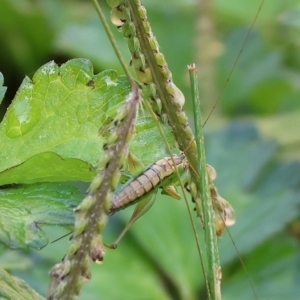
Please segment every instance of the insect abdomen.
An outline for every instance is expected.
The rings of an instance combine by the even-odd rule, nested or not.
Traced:
[[[174,173],[175,168],[171,158],[170,157],[166,157],[150,165],[146,170],[131,181],[127,185],[123,187],[119,193],[114,196],[111,207],[108,213],[112,214],[117,211],[125,208],[128,206],[133,204],[142,198],[142,197],[156,188],[161,184],[164,179]],[[176,166],[180,165],[183,161],[184,157],[183,155],[179,156],[173,156]]]

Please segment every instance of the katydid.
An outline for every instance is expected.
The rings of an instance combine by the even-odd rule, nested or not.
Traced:
[[[176,167],[180,175],[184,175],[187,170],[187,163],[184,154],[179,155],[174,155],[173,158],[169,157],[165,157],[154,163],[137,176],[128,182],[113,198],[111,207],[108,212],[108,214],[112,214],[133,204],[139,202],[130,220],[116,241],[109,247],[115,249],[125,234],[136,220],[149,210],[154,202],[158,188],[162,188],[164,192],[172,196],[177,199],[180,199],[180,197],[172,186],[177,180]]]
[[[175,170],[177,166],[180,175],[184,172],[187,166],[185,157],[183,154],[178,156],[174,154],[173,158],[175,165],[170,157],[166,157],[156,162],[151,165],[144,171],[125,185],[113,198],[112,205],[108,213],[112,214],[121,209],[123,209],[130,205],[131,205],[157,191],[159,187],[163,188],[168,186],[173,183],[176,178]]]
[[[166,157],[159,160],[148,167],[141,173],[128,182],[113,198],[111,207],[108,212],[108,214],[112,214],[129,206],[140,202],[134,212],[130,220],[116,241],[109,247],[115,249],[122,238],[134,222],[146,212],[147,212],[154,202],[158,188],[162,188],[164,193],[177,199],[180,199],[180,195],[175,190],[174,186],[178,181],[178,174],[181,176],[187,190],[189,191],[187,184],[188,163],[184,154],[183,153],[179,155],[173,155],[173,159],[170,157]],[[230,204],[218,194],[217,190],[212,183],[210,187],[213,204],[216,211],[215,217],[215,221],[217,229],[216,234],[221,236],[226,226],[232,226],[235,222],[234,211]],[[211,166],[207,164],[207,169],[211,182],[216,178],[216,170]],[[176,168],[178,172],[177,176],[176,172]]]

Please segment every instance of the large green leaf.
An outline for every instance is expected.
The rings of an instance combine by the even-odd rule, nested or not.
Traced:
[[[26,77],[0,125],[0,184],[17,183],[27,183],[47,181],[77,180],[90,181],[95,174],[93,167],[99,159],[106,136],[105,131],[110,129],[109,122],[115,118],[118,112],[130,90],[128,82],[125,77],[118,77],[115,71],[108,70],[94,76],[92,66],[88,60],[82,59],[74,59],[59,67],[53,62],[46,64],[37,71],[31,80]],[[143,111],[138,123],[136,140],[132,145],[132,152],[146,163],[152,162],[161,157],[166,153],[164,144],[151,118],[145,116]],[[164,126],[169,141],[173,146],[172,136],[168,127]],[[43,165],[43,170],[36,170]],[[100,127],[102,135],[98,136]]]
[[[33,168],[25,170],[24,162],[30,158],[35,157],[32,162],[36,164],[43,158],[39,158],[45,152],[53,152],[62,157],[59,161],[54,155],[48,162],[46,171],[53,181],[67,180],[60,170],[71,166],[65,159],[72,158],[79,159],[92,165],[96,164],[102,149],[103,138],[99,137],[98,130],[103,123],[116,115],[117,107],[129,91],[128,83],[124,78],[119,79],[114,71],[106,71],[94,76],[92,67],[89,61],[82,59],[75,59],[59,67],[53,62],[46,64],[35,73],[32,80],[25,78],[13,102],[9,108],[0,126],[0,172],[19,165],[29,176],[29,183],[34,175],[36,181],[44,181],[43,175],[40,179]],[[73,176],[79,178],[82,171],[79,167]],[[82,180],[91,180],[91,176],[82,175]],[[25,177],[23,183],[27,183]]]

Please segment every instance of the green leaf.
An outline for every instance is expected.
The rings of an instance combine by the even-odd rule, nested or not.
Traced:
[[[27,284],[22,280],[16,277],[14,277],[8,274],[5,270],[1,269],[0,270],[0,298],[9,300],[13,299],[28,300],[41,300],[45,299],[45,298],[39,295]]]
[[[0,241],[12,249],[31,247],[37,249],[44,247],[48,242],[47,236],[40,227],[43,225],[72,225],[74,220],[72,209],[78,204],[82,197],[79,193],[78,189],[69,185],[48,183],[50,184],[40,184],[16,187],[17,188],[8,188],[0,190],[0,212]]]
[[[152,117],[147,117],[143,116],[138,119],[136,130],[136,134],[134,138],[130,144],[130,151],[138,157],[142,162],[145,166],[149,165],[165,156],[169,156],[169,152],[168,154],[165,143],[161,137],[158,131],[156,126],[153,121]],[[172,133],[169,126],[164,124],[161,124],[163,130],[170,147],[178,152],[173,134]]]
[[[0,155],[1,159],[0,171],[3,171],[14,166],[18,165],[37,154],[45,152],[54,152],[62,157],[60,168],[64,168],[64,159],[71,158],[77,158],[94,165],[97,161],[103,141],[98,135],[98,128],[112,115],[116,114],[116,105],[123,100],[128,91],[129,86],[126,80],[118,79],[116,73],[108,70],[97,75],[93,75],[92,67],[89,61],[82,59],[76,59],[68,62],[59,68],[54,62],[50,62],[39,69],[35,74],[32,81],[28,78],[25,78],[12,104],[9,108],[0,127],[1,151]],[[79,178],[81,172],[79,168],[76,174]],[[52,179],[61,180],[60,175]]]
[[[57,177],[62,181],[91,181],[93,177],[96,173],[92,166],[82,160],[70,158],[63,160],[58,154],[51,152],[43,152],[45,153],[38,154],[30,158],[21,164],[6,170],[0,173],[0,185],[4,185],[12,183],[31,183],[44,182],[57,181]]]
[[[92,167],[96,164],[101,154],[107,128],[111,120],[115,118],[126,97],[130,90],[129,83],[125,77],[118,77],[115,71],[108,70],[94,76],[91,63],[84,59],[74,59],[59,67],[53,62],[48,63],[40,68],[34,75],[32,80],[26,77],[0,125],[0,183],[4,184],[13,183],[30,183],[34,182],[72,180],[90,181],[95,173]],[[165,147],[151,118],[147,117],[143,114],[139,120],[136,139],[132,146],[132,151],[143,161],[147,163],[152,162],[161,157],[166,153]],[[165,126],[165,130],[170,143],[174,146],[169,127]],[[36,171],[40,165],[44,166],[43,170]],[[152,147],[148,146],[151,141],[156,141]],[[103,134],[99,136],[99,128],[102,128]]]
[[[0,71],[0,105],[4,97],[5,93],[7,89],[7,87],[3,86],[4,82],[4,78],[2,73]]]
[[[283,234],[278,234],[265,242],[265,243],[256,249],[247,257],[244,260],[247,270],[252,281],[253,287],[258,299],[270,300],[293,299],[297,299],[299,295],[299,282],[296,281],[300,274],[299,269],[299,247],[297,241],[291,237]],[[223,285],[223,299],[234,299],[238,295],[243,295],[242,300],[255,299],[252,289],[249,287],[249,283],[243,270],[239,268],[229,279],[225,278]]]

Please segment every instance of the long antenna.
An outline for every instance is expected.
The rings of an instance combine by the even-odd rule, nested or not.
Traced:
[[[228,83],[231,78],[235,68],[237,64],[244,49],[250,35],[257,20],[264,3],[264,0],[262,0],[256,14],[254,19],[250,27],[244,40],[241,48],[238,55],[235,60],[228,77],[219,94],[217,99],[214,104],[212,109],[211,110],[204,123],[203,122],[203,127],[204,127],[212,114],[214,110],[220,101],[221,98],[226,88]]]

